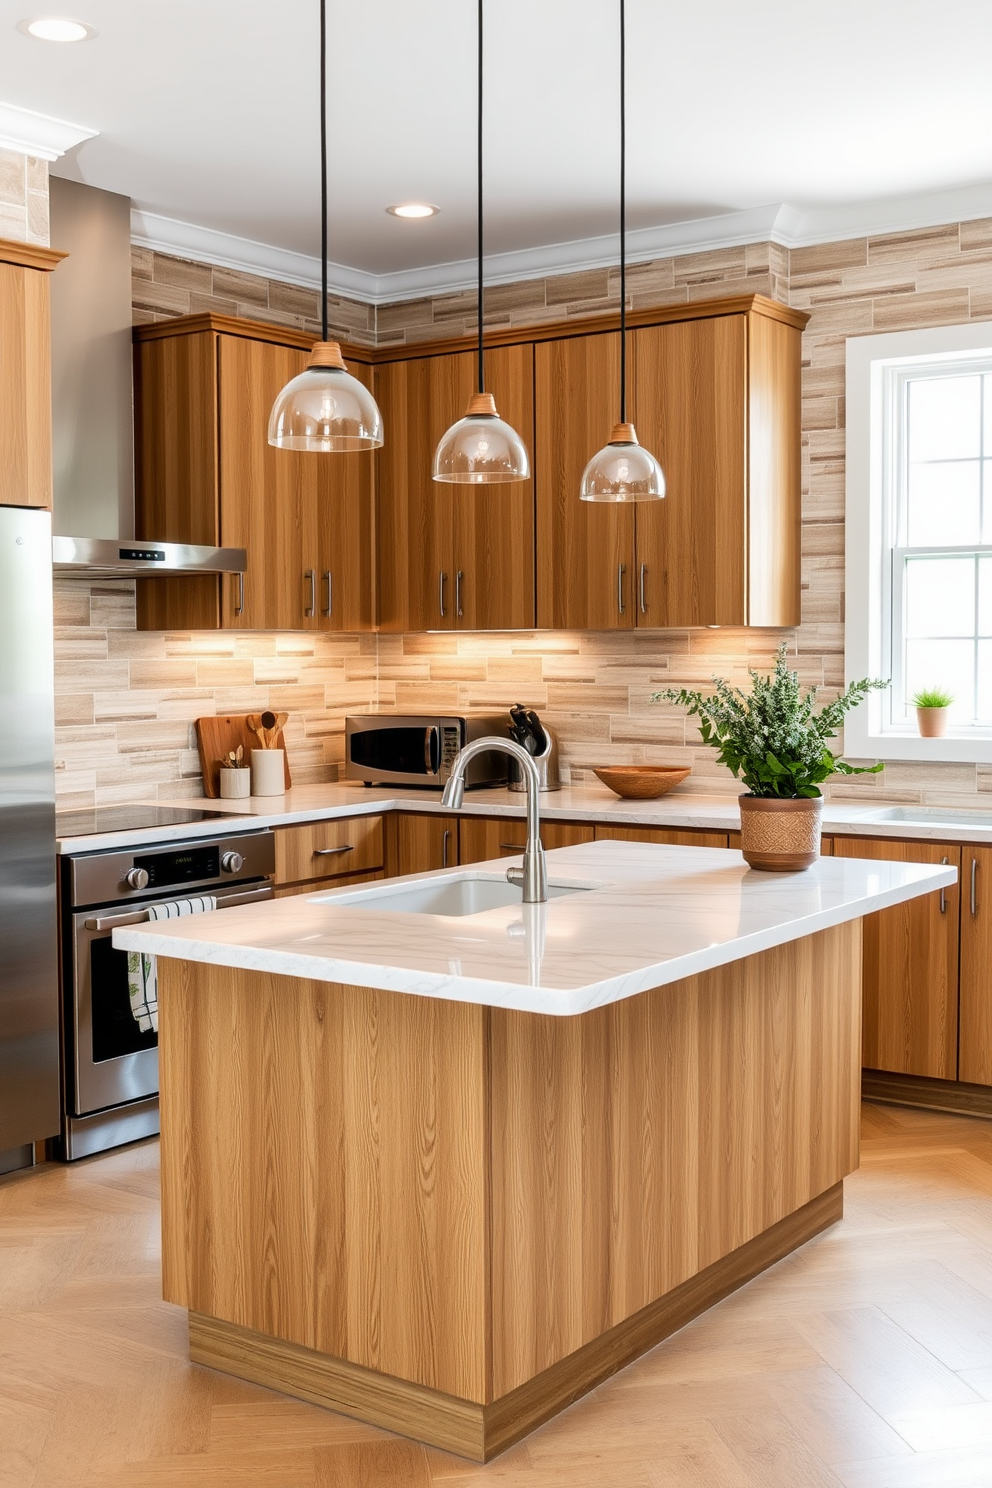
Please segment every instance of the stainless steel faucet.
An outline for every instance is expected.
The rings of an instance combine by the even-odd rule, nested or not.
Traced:
[[[465,771],[470,761],[478,754],[493,751],[505,752],[518,761],[522,770],[527,792],[527,836],[522,868],[509,867],[506,872],[507,881],[522,885],[523,903],[543,903],[547,901],[547,875],[545,855],[540,836],[539,802],[540,798],[540,776],[532,756],[519,744],[512,740],[496,736],[484,736],[466,745],[457,755],[441,798],[441,804],[448,809],[458,810],[463,804]]]

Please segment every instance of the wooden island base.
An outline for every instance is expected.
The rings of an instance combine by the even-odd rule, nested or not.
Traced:
[[[164,1296],[188,1309],[191,1359],[479,1461],[487,1460],[842,1215],[842,1178],[858,1165],[861,923],[856,921],[577,1017],[559,1018],[170,960],[160,961]]]

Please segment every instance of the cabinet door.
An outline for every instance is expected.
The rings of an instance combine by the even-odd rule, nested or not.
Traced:
[[[3,457],[0,461],[0,504],[48,508],[52,506],[52,447],[51,414],[49,272],[55,262],[42,269],[16,263],[0,262],[0,424],[3,430]],[[15,257],[20,245],[8,244]],[[25,253],[32,251],[24,244]]]
[[[463,864],[519,855],[523,850],[526,840],[526,822],[518,820],[499,818],[462,817],[459,823],[459,862]],[[593,827],[584,824],[541,821],[541,840],[546,850],[594,841]]]
[[[935,892],[864,918],[863,963],[863,1064],[865,1068],[954,1080],[957,1076],[958,1003],[958,885],[940,894]],[[953,845],[851,838],[835,835],[833,856],[904,862],[949,863],[960,869],[961,850]]]
[[[306,354],[300,350],[223,334],[218,339],[220,498],[220,539],[222,544],[247,548],[249,565],[245,575],[243,597],[236,583],[223,586],[222,624],[240,629],[313,629],[318,625],[317,516],[321,459],[312,455],[277,449],[267,443],[267,423],[272,404],[282,387],[306,365]]]
[[[395,632],[452,629],[455,621],[455,573],[452,542],[452,486],[432,481],[431,472],[435,446],[448,425],[463,412],[473,385],[472,356],[468,354],[419,358],[382,365],[376,368],[375,387],[384,427],[384,447],[377,452],[377,524],[379,624],[383,630]]]
[[[962,849],[960,993],[959,1080],[992,1086],[992,848],[967,846]]]
[[[659,459],[666,478],[666,499],[636,505],[636,564],[637,624],[654,627],[687,627],[746,624],[746,563],[747,515],[745,409],[746,391],[746,318],[741,313],[679,322],[635,330],[631,337],[634,394],[632,412],[639,439]]]
[[[595,826],[595,840],[613,840],[717,848],[726,848],[728,844],[728,833],[687,830],[636,828],[622,828],[607,824]]]
[[[458,485],[450,487],[454,526],[453,561],[455,572],[454,627],[465,630],[530,629],[535,626],[535,525],[533,345],[494,348],[485,354],[486,389],[493,393],[500,415],[523,439],[531,459],[532,476],[529,480],[489,486]],[[468,353],[472,370],[476,359]]]
[[[373,483],[374,457],[370,451],[302,457],[312,462],[316,485],[318,544],[317,559],[317,624],[321,630],[348,632],[368,630],[373,626],[372,566],[373,556]],[[360,364],[348,363],[349,372],[368,387],[372,382],[371,369]]]
[[[409,813],[393,813],[387,822],[386,853],[386,867],[387,877],[434,871],[455,866],[459,863],[459,822],[457,816]]]
[[[334,819],[275,829],[274,834],[275,862],[274,883],[281,885],[357,873],[381,868],[384,860],[383,822],[381,816],[363,816],[349,819]]]
[[[623,504],[581,502],[579,492],[582,473],[591,456],[605,444],[618,415],[619,367],[619,336],[615,332],[538,343],[535,348],[535,397],[537,536],[537,625],[542,628],[605,630],[634,626],[634,508]]]

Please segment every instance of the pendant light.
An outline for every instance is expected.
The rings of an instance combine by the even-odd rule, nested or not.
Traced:
[[[632,502],[664,498],[666,489],[664,474],[656,458],[638,443],[634,426],[627,421],[626,397],[626,137],[625,100],[625,0],[619,0],[620,24],[620,263],[621,347],[619,420],[614,426],[608,443],[593,456],[583,472],[580,489],[580,499],[592,502]]]
[[[477,390],[469,400],[466,416],[450,426],[435,450],[432,473],[434,481],[464,484],[492,484],[524,480],[530,477],[529,457],[523,441],[514,429],[499,417],[493,396],[485,391],[484,381],[483,188],[483,0],[478,0],[477,11],[478,54],[477,173],[478,344],[477,353]]]
[[[320,0],[320,111],[321,201],[321,340],[313,346],[306,369],[283,387],[271,409],[267,441],[278,448],[325,453],[370,450],[383,445],[381,414],[371,392],[346,370],[339,343],[328,338],[328,229],[326,63],[326,0]]]

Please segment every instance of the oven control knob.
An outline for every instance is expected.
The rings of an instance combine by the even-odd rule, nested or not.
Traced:
[[[149,874],[147,870],[139,867],[131,868],[126,874],[125,879],[128,886],[133,889],[138,890],[146,888],[149,883]]]
[[[244,862],[243,856],[238,851],[226,851],[221,858],[221,867],[223,871],[230,873],[237,873],[242,869]]]

